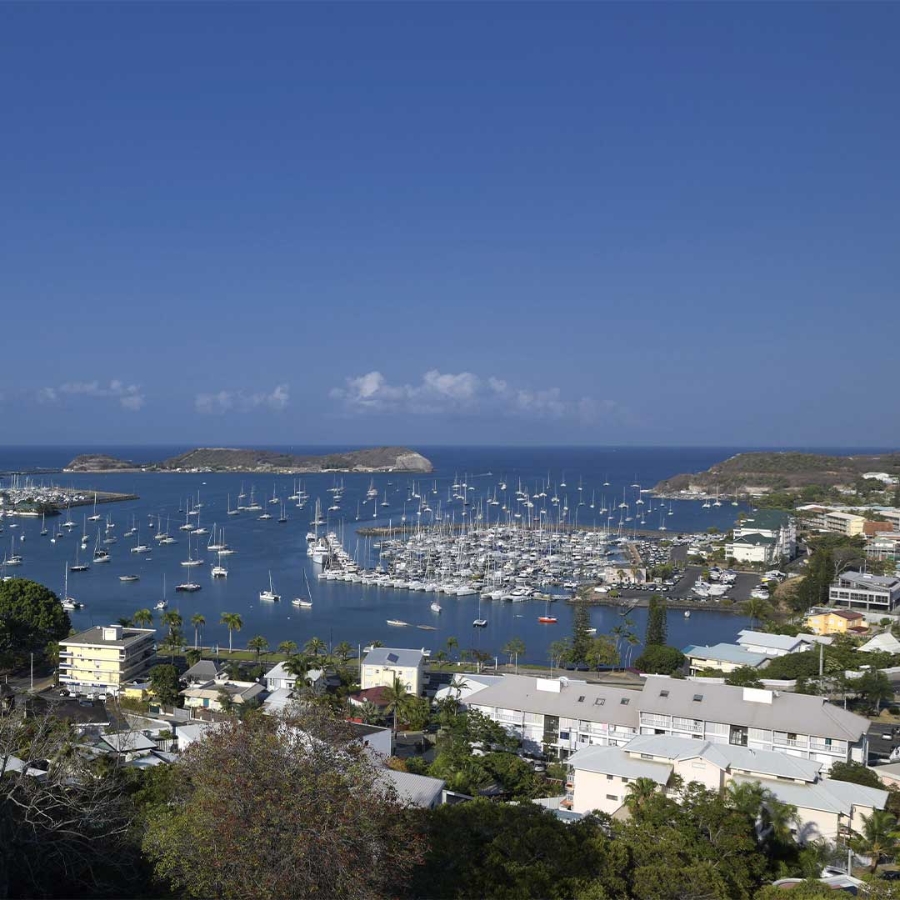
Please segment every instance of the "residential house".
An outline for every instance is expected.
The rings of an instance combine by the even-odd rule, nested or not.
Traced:
[[[892,613],[900,602],[900,578],[893,576],[881,576],[855,571],[846,571],[838,575],[837,579],[829,588],[829,602],[838,606],[877,612]]]
[[[123,685],[146,674],[155,662],[156,656],[155,647],[156,633],[154,629],[145,629],[113,625],[92,627],[59,642],[59,685],[72,689],[98,693],[105,692],[117,694]]]
[[[865,618],[862,613],[849,610],[821,608],[812,608],[807,614],[804,625],[815,635],[833,635],[844,634],[866,630]]]
[[[221,675],[218,678],[204,684],[193,685],[181,691],[180,695],[184,698],[184,708],[189,709],[206,709],[214,711],[223,711],[223,698],[226,693],[233,704],[241,705],[255,699],[263,702],[265,691],[265,686],[257,682],[232,681]]]
[[[690,645],[684,648],[683,652],[688,661],[691,675],[696,675],[698,671],[707,669],[727,674],[744,667],[759,669],[767,664],[770,657],[762,653],[751,652],[741,646],[727,643],[719,643],[712,646],[698,646]]]
[[[856,648],[860,652],[880,652],[894,654],[900,653],[900,642],[889,630],[876,635],[864,644]]]
[[[754,631],[745,629],[738,633],[738,645],[747,651],[772,657],[779,657],[811,649],[811,645],[815,642],[812,635],[801,635],[793,636]]]
[[[225,665],[213,660],[200,659],[183,673],[180,680],[189,685],[204,684],[217,678],[225,669]]]
[[[641,691],[583,682],[565,678],[553,679],[508,675],[499,682],[478,692],[467,701],[467,707],[481,712],[521,739],[526,750],[536,751],[545,750],[564,758],[582,747],[594,745],[624,745],[638,733],[638,707]]]
[[[402,805],[431,810],[442,803],[445,784],[444,780],[386,768],[376,769],[376,787],[393,792]]]
[[[298,680],[311,689],[316,693],[324,692],[326,685],[324,669],[315,668],[309,669],[301,679],[284,669],[284,662],[280,662],[266,673],[266,686],[268,690],[273,692],[282,689],[293,690],[296,686]]]
[[[361,686],[363,690],[380,686],[393,687],[395,680],[399,680],[407,692],[421,696],[425,683],[425,664],[426,656],[424,650],[417,650],[379,647],[370,649],[366,654],[361,664]]]
[[[861,831],[863,817],[885,807],[888,792],[821,777],[822,764],[818,761],[791,756],[782,752],[753,750],[746,747],[664,735],[638,737],[624,747],[591,747],[580,751],[570,758],[566,797],[574,812],[585,813],[596,810],[613,815],[622,815],[631,782],[639,778],[650,778],[664,791],[675,775],[685,782],[696,782],[711,790],[720,791],[731,782],[760,784],[780,800],[796,806],[799,820],[794,834],[800,842],[823,839],[833,842],[851,831]]]
[[[868,751],[867,734],[870,721],[828,702],[825,698],[763,689],[746,688],[708,682],[701,683],[650,675],[646,680],[639,700],[640,734],[666,734],[746,747],[758,751],[775,751],[820,762],[826,771],[836,762],[866,762]]]

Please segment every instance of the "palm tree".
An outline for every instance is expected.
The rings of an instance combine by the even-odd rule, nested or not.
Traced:
[[[853,836],[850,841],[851,849],[870,857],[872,861],[870,871],[874,875],[882,856],[893,857],[897,850],[898,841],[897,818],[885,810],[879,810],[875,809],[869,817],[863,816],[862,834]]]
[[[176,630],[180,629],[183,623],[183,617],[178,611],[165,611],[161,617],[161,623],[168,626],[170,637]]]
[[[640,644],[640,642],[636,635],[632,633],[628,633],[625,638],[628,645],[626,652],[626,668],[631,665],[631,660],[634,650],[634,648]]]
[[[342,664],[347,662],[353,654],[353,647],[347,642],[342,640],[334,649],[335,654]]]
[[[261,635],[257,635],[250,639],[247,645],[248,649],[254,650],[256,653],[256,660],[259,664],[260,654],[268,649],[269,645],[268,640]]]
[[[730,781],[726,788],[727,799],[732,808],[751,819],[754,823],[758,822],[764,802],[768,799],[768,791],[758,782],[742,782]]]
[[[153,614],[150,609],[144,608],[137,611],[131,616],[132,620],[136,626],[146,628],[150,626],[153,622]]]
[[[753,597],[748,600],[745,605],[745,612],[750,618],[751,631],[757,620],[761,620],[768,617],[771,609],[768,603],[761,599]]]
[[[446,643],[447,648],[451,661],[453,657],[453,653],[459,646],[459,642],[457,638],[452,636],[447,638]]]
[[[763,805],[762,814],[764,837],[772,838],[777,842],[783,845],[793,844],[793,827],[799,825],[799,819],[796,807],[778,800],[770,792]]]
[[[124,627],[130,627],[132,624],[132,619],[127,617],[119,617],[116,623]]]
[[[286,657],[289,657],[297,653],[298,649],[298,645],[295,641],[289,640],[280,643],[277,648],[277,651]]]
[[[361,719],[364,724],[375,725],[381,720],[382,716],[381,712],[377,706],[373,702],[366,700],[355,711],[357,716]]]
[[[229,652],[232,652],[232,641],[233,631],[240,631],[243,623],[242,618],[238,613],[222,613],[220,621],[228,628],[229,636]]]
[[[283,669],[289,674],[298,679],[304,679],[310,668],[310,662],[308,658],[299,654],[294,654],[282,663]]]
[[[437,664],[442,664],[447,658],[447,652],[442,649],[435,651],[432,657]]]
[[[385,712],[388,714],[393,714],[393,729],[396,733],[397,725],[398,713],[402,715],[405,711],[412,696],[406,689],[401,681],[395,677],[392,685],[385,687],[382,693],[382,697],[385,702]]]
[[[194,613],[190,620],[195,630],[195,648],[199,648],[199,637],[200,631],[205,624],[205,617],[199,613]]]
[[[627,784],[628,791],[628,795],[625,800],[625,804],[633,816],[639,812],[646,804],[651,797],[656,794],[658,788],[657,784],[653,779],[645,777],[640,777],[632,781]]]
[[[314,636],[307,641],[304,648],[305,652],[314,656],[317,657],[320,652],[324,652],[326,649],[326,643],[321,639]]]

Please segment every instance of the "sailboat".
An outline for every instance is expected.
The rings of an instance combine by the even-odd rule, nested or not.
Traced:
[[[288,521],[285,510],[285,505],[283,501],[281,501],[281,514],[277,521],[277,522],[282,524]]]
[[[232,509],[230,505],[230,495],[229,493],[227,503],[227,515],[232,516],[238,515],[241,509]]]
[[[441,604],[436,601],[434,601],[430,604],[430,608],[433,612],[440,613],[442,612],[442,608]]]
[[[477,618],[473,620],[473,627],[486,627],[488,623],[486,619],[482,618],[481,609],[481,598],[479,594],[478,605],[478,609]]]
[[[306,597],[298,597],[292,600],[292,605],[305,609],[312,608],[313,604],[311,597],[311,590],[305,570],[304,572],[304,576],[306,587]]]
[[[98,497],[97,492],[94,493],[93,510],[93,515],[87,520],[92,521],[98,521],[101,519],[101,515],[97,513],[97,505]]]
[[[79,548],[80,547],[76,546],[76,559],[74,565],[69,566],[69,571],[74,572],[82,572],[86,571],[90,569],[90,565],[86,563],[80,563],[79,558]]]
[[[41,526],[40,536],[47,536],[49,532],[45,525],[45,516],[42,511],[41,520]]]
[[[63,596],[61,603],[65,610],[77,610],[83,608],[83,604],[70,597],[68,594],[68,567],[65,572],[65,576]]]
[[[228,569],[222,565],[222,552],[220,549],[219,553],[218,564],[212,568],[211,572],[212,578],[227,577],[228,575]]]
[[[111,559],[109,551],[101,547],[101,539],[99,530],[98,529],[95,546],[93,553],[93,561],[96,563],[109,563]]]
[[[188,558],[180,563],[182,567],[194,567],[202,565],[204,561],[199,558],[193,558],[191,552],[191,535],[189,532],[188,537]]]
[[[545,602],[545,611],[544,615],[538,617],[538,622],[542,624],[555,624],[558,622],[558,618],[549,614],[549,597]]]
[[[258,592],[260,601],[276,602],[280,600],[280,596],[274,592],[273,582],[272,580],[271,571],[269,571],[269,589]]]
[[[168,606],[166,594],[166,578],[164,573],[163,578],[163,594],[162,599],[155,604],[155,609],[160,610],[165,610]]]

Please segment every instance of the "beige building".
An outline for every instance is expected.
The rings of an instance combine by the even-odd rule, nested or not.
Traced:
[[[797,512],[804,514],[804,521],[810,529],[828,533],[835,533],[850,536],[862,535],[866,521],[865,517],[833,508],[813,504],[796,508]]]
[[[226,694],[234,705],[240,705],[256,698],[263,699],[259,696],[265,693],[265,686],[257,682],[230,681],[225,675],[221,675],[213,680],[206,683],[193,685],[181,691],[181,695],[184,699],[184,706],[188,709],[204,709],[216,711],[223,711],[223,701]]]
[[[613,815],[623,815],[630,784],[640,777],[656,782],[659,790],[666,790],[675,775],[715,791],[723,790],[731,781],[759,783],[778,799],[797,808],[799,820],[795,835],[800,842],[821,838],[832,842],[851,831],[861,831],[863,816],[869,816],[874,809],[884,809],[888,792],[821,777],[821,763],[777,752],[749,750],[745,747],[663,735],[637,737],[624,747],[592,747],[580,751],[570,758],[566,802],[573,812],[584,814],[596,810]]]
[[[425,679],[425,653],[421,650],[401,649],[378,647],[370,650],[364,657],[361,668],[361,689],[365,690],[379,686],[392,687],[397,678],[409,693],[420,695],[424,689]]]
[[[146,673],[155,662],[155,630],[112,625],[94,627],[60,641],[59,681],[62,686],[77,690],[118,693],[125,683],[133,681]]]

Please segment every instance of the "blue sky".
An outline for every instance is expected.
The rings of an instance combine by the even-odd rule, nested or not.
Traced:
[[[896,4],[60,4],[6,4],[0,11],[0,347],[0,421],[11,442],[312,444],[435,443],[900,445],[896,373],[900,215],[897,35],[900,9]]]

